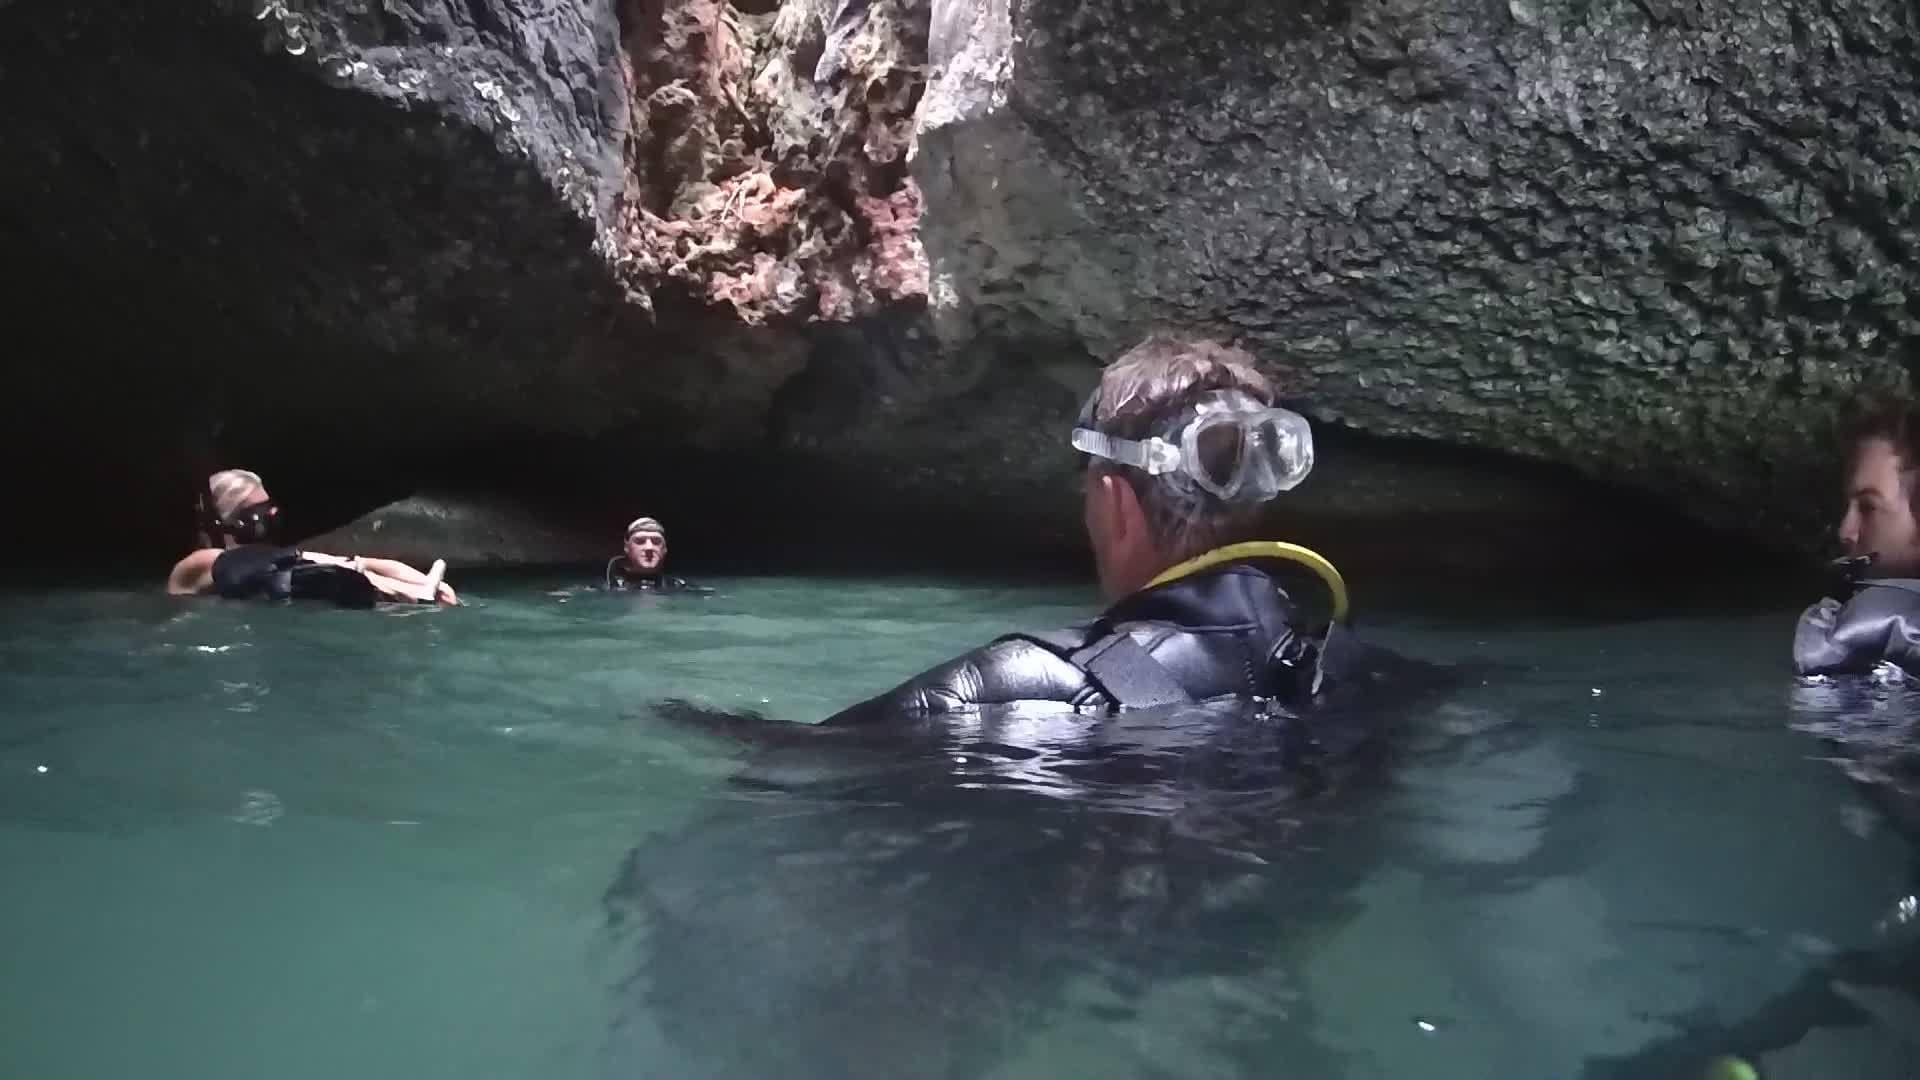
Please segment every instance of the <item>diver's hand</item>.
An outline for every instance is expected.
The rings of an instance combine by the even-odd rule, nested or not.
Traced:
[[[435,598],[439,604],[447,606],[460,606],[461,602],[453,588],[443,581],[439,583]]]

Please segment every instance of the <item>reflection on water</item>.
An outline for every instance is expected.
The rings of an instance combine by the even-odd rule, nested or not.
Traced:
[[[1775,1077],[1896,1077],[1910,1063],[1911,851],[1911,716],[1904,687],[1797,689],[1784,664],[1793,613],[1631,619],[1369,613],[1368,630],[1403,654],[1459,666],[1460,686],[1410,668],[1321,726],[1318,746],[1280,718],[1238,708],[1161,710],[1107,720],[1026,708],[853,737],[773,724],[814,719],[1003,630],[1061,625],[1093,604],[1085,588],[995,588],[942,582],[739,579],[709,597],[604,597],[560,580],[462,583],[473,607],[394,616],[206,603],[102,591],[1,599],[0,916],[15,929],[0,976],[0,1074],[28,1076],[250,1077],[969,1076],[1603,1077],[1677,1075],[1746,1038]]]

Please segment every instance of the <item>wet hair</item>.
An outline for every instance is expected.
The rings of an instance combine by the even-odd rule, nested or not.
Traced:
[[[1156,332],[1122,355],[1104,370],[1094,400],[1092,426],[1102,433],[1132,440],[1148,439],[1205,395],[1222,390],[1240,390],[1266,404],[1273,405],[1274,389],[1247,351],[1208,340]],[[1264,507],[1231,506],[1203,492],[1183,493],[1139,470],[1094,458],[1091,469],[1124,474],[1143,506],[1152,538],[1170,558],[1185,559],[1226,544],[1257,538]]]
[[[1920,515],[1920,487],[1914,483],[1914,473],[1920,466],[1920,405],[1905,397],[1885,396],[1866,399],[1857,404],[1845,429],[1845,444],[1849,461],[1857,457],[1862,446],[1869,440],[1883,439],[1890,443],[1899,460],[1901,477],[1908,497],[1909,505],[1916,515]]]
[[[226,519],[244,505],[248,496],[264,487],[262,479],[256,473],[240,469],[229,469],[213,473],[208,479],[208,490],[215,518]]]

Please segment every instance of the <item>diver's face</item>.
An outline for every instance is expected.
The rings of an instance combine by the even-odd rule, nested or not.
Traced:
[[[663,534],[642,531],[628,537],[625,544],[625,553],[629,565],[642,570],[651,571],[657,570],[663,563],[668,549]]]
[[[1903,469],[1902,459],[1890,440],[1872,437],[1862,442],[1855,455],[1847,486],[1847,506],[1838,531],[1839,540],[1850,556],[1875,555],[1875,573],[1885,576],[1913,576],[1920,573],[1920,525],[1916,524],[1909,496],[1910,477]]]

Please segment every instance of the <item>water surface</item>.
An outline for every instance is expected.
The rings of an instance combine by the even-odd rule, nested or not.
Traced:
[[[9,930],[0,978],[0,1075],[219,1078],[723,1075],[743,1056],[701,1050],[760,1038],[795,1075],[835,1075],[849,1060],[904,1074],[1367,1077],[1589,1077],[1692,1029],[1737,1022],[1841,951],[1888,946],[1887,916],[1913,888],[1910,849],[1803,722],[1782,665],[1793,611],[1559,618],[1470,608],[1371,611],[1368,634],[1410,655],[1483,665],[1468,686],[1396,717],[1393,760],[1299,809],[1239,800],[1227,816],[1275,826],[1201,846],[1252,869],[1199,865],[1182,813],[1133,798],[1094,799],[1082,752],[1100,733],[1059,736],[1058,718],[991,733],[1002,759],[888,773],[885,803],[729,783],[753,751],[669,721],[649,706],[664,699],[809,721],[1007,629],[1058,626],[1093,609],[1090,588],[910,580],[717,579],[713,596],[607,597],[557,577],[464,582],[469,608],[365,613],[194,601],[108,588],[0,596],[0,919]],[[1774,1061],[1783,1076],[1894,1076],[1914,1051],[1870,1025],[1817,1033]],[[669,943],[646,917],[610,928],[607,893],[635,848],[649,889],[683,906]],[[863,986],[900,988],[903,1001],[805,1000]],[[1178,754],[1154,751],[1150,767],[1192,789]],[[805,763],[831,775],[835,750]]]

